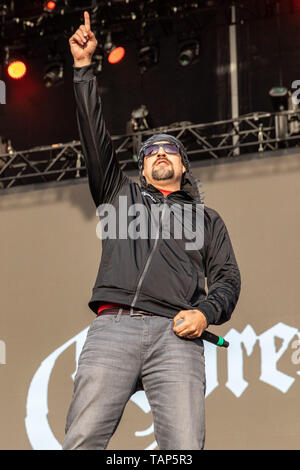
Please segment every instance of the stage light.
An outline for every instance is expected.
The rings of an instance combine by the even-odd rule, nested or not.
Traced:
[[[279,113],[274,116],[275,128],[275,135],[277,140],[279,141],[278,144],[279,147],[284,145],[284,140],[288,137],[289,133],[288,128],[288,116],[281,112],[288,109],[288,103],[289,93],[287,88],[283,87],[274,87],[269,91],[269,95],[271,98],[273,109]]]
[[[53,61],[46,66],[44,70],[44,75],[43,77],[44,83],[46,87],[57,86],[63,83],[63,78],[64,74],[63,63],[59,61]]]
[[[155,45],[147,45],[140,47],[140,48],[138,52],[138,64],[140,71],[142,74],[157,64],[159,59],[159,51],[157,46]]]
[[[109,63],[114,64],[119,63],[123,58],[125,54],[125,49],[121,46],[117,46],[113,44],[111,36],[111,32],[108,32],[103,49],[107,55],[107,59]]]
[[[26,65],[23,61],[19,60],[12,60],[9,64],[7,70],[8,75],[12,78],[15,79],[20,79],[25,76],[27,69]]]
[[[101,73],[103,64],[103,54],[100,49],[96,49],[95,53],[93,55],[92,62],[94,70],[94,72],[96,75],[100,73]]]
[[[142,104],[142,105],[132,111],[131,116],[131,121],[132,131],[135,132],[139,131],[143,131],[150,128],[150,127],[147,121],[147,117],[149,114],[149,112],[146,106],[147,105]]]
[[[45,11],[50,12],[54,11],[56,7],[56,1],[54,0],[49,0],[45,2],[44,9]]]
[[[274,111],[278,111],[287,110],[288,108],[288,89],[284,87],[274,87],[269,90],[269,95],[271,98],[272,103],[274,110]]]
[[[181,66],[187,66],[192,64],[196,62],[199,58],[200,49],[200,45],[198,40],[188,40],[181,44],[178,54],[178,61]]]
[[[119,46],[112,49],[108,56],[108,62],[112,64],[115,64],[121,61],[123,58],[125,54],[125,50],[123,47]]]

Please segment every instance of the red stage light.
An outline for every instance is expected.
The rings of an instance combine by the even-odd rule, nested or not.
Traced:
[[[24,62],[23,62],[19,60],[15,60],[9,64],[7,71],[9,76],[14,79],[19,79],[23,77],[26,74],[27,68]]]
[[[53,11],[55,9],[56,5],[56,1],[50,0],[46,2],[45,5],[45,9],[48,11]]]
[[[121,61],[123,58],[125,54],[125,49],[122,47],[116,47],[109,53],[108,58],[108,62],[112,64],[115,64]]]

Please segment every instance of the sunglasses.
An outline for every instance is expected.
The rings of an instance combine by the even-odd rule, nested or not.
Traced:
[[[143,152],[145,157],[155,156],[158,152],[160,147],[162,147],[164,151],[168,154],[172,154],[177,155],[179,154],[179,150],[177,146],[174,144],[168,143],[165,143],[161,144],[154,144],[149,146],[145,148]]]

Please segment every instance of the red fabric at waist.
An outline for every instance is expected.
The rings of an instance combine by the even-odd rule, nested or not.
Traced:
[[[115,303],[109,303],[111,304],[105,303],[100,303],[97,311],[98,316],[100,314],[102,310],[109,308],[130,308],[130,306],[126,305],[119,304]]]

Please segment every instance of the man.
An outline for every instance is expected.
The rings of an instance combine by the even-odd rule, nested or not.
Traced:
[[[69,41],[74,60],[74,84],[79,132],[86,164],[90,190],[96,207],[114,207],[119,223],[117,237],[104,237],[102,244],[102,257],[89,306],[97,315],[89,330],[79,359],[72,400],[68,414],[63,449],[105,449],[120,421],[127,402],[135,391],[144,389],[152,410],[155,437],[160,449],[203,449],[205,434],[205,370],[203,340],[199,337],[209,324],[220,324],[229,320],[238,300],[240,289],[240,274],[226,227],[218,212],[203,206],[195,181],[191,174],[185,148],[175,137],[166,134],[152,136],[143,144],[139,154],[140,185],[130,180],[120,169],[112,143],[104,123],[96,79],[90,60],[98,42],[90,28],[89,13],[84,12],[84,21]],[[202,212],[203,243],[190,246],[188,230],[178,237],[178,228],[186,228],[186,219],[177,219],[183,208],[194,216]],[[133,215],[137,206],[144,215],[141,231],[151,226],[153,230],[146,236],[128,236],[132,217],[126,227],[122,221],[125,213]],[[172,216],[166,230],[167,216],[172,212]],[[208,294],[204,289],[207,276]],[[179,319],[183,320],[180,325],[175,325]]]

